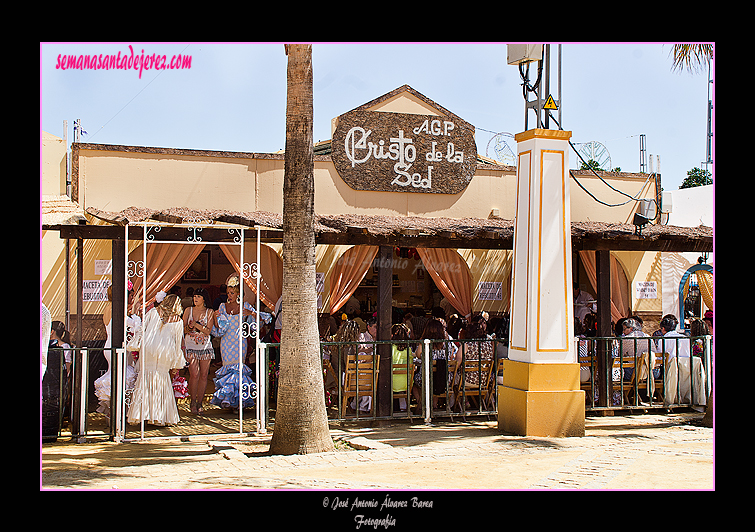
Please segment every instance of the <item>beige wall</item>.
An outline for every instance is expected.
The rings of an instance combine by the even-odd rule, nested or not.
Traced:
[[[42,132],[41,141],[41,186],[42,194],[47,195],[64,195],[66,192],[66,147],[63,139],[50,134],[46,132]]]
[[[80,200],[85,208],[90,206],[107,211],[120,211],[132,206],[160,209],[176,207],[246,211],[261,210],[282,213],[283,157],[255,158],[253,154],[236,154],[232,156],[214,156],[186,151],[175,154],[163,154],[122,151],[98,150],[87,148],[79,152],[79,180]],[[352,189],[342,180],[329,160],[317,160],[315,164],[315,211],[320,214],[365,214],[378,215],[488,218],[492,210],[497,209],[501,218],[513,219],[516,190],[516,176],[513,169],[480,168],[466,189],[458,194],[448,194],[359,191]],[[607,207],[594,200],[571,180],[571,211],[573,221],[604,221],[629,223],[636,209],[634,201],[619,207]],[[655,183],[642,174],[610,174],[611,185],[629,194],[649,198],[654,197]],[[581,184],[600,200],[609,204],[624,203],[628,198],[614,191],[592,174],[581,172],[576,174]]]

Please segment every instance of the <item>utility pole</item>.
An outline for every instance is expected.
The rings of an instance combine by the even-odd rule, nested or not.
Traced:
[[[713,81],[711,78],[710,59],[708,59],[708,97],[707,120],[706,156],[706,161],[702,163],[705,167],[705,170],[708,170],[708,165],[713,164],[712,155],[712,112],[713,106],[711,96],[711,88]]]
[[[550,75],[551,71],[551,44],[508,44],[507,64],[518,66],[522,81],[525,104],[525,120],[524,127],[525,131],[529,129],[529,110],[532,109],[536,115],[536,121],[535,128],[540,129],[550,129],[551,111],[558,111],[558,119],[554,119],[559,129],[562,129],[561,82],[561,57],[562,45],[558,45],[557,63],[557,87],[558,93],[555,99],[551,93]],[[530,83],[530,67],[532,63],[537,63],[537,75],[534,82]],[[529,100],[530,93],[535,93],[535,100]]]

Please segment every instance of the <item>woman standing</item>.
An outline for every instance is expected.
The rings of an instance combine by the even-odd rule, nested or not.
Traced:
[[[65,324],[60,321],[53,321],[52,323],[50,339],[50,347],[56,347],[63,348],[64,359],[65,361],[66,375],[70,375],[71,368],[73,359],[72,355],[70,335],[65,328]]]
[[[183,316],[186,356],[189,366],[189,392],[191,399],[191,406],[190,410],[192,414],[202,414],[202,403],[205,393],[210,363],[214,356],[211,333],[214,320],[214,312],[208,305],[208,295],[204,289],[200,288],[193,293],[193,306],[187,307]]]
[[[174,294],[168,294],[160,304],[150,310],[144,317],[140,358],[141,369],[138,374],[132,401],[127,418],[128,422],[134,424],[144,421],[156,425],[176,424],[180,420],[172,386],[171,377],[184,367],[185,361],[181,345],[183,335],[182,308],[180,298]]]
[[[244,302],[242,307],[240,299],[240,285],[238,275],[233,274],[227,281],[227,301],[220,304],[219,308],[215,313],[215,324],[212,329],[212,335],[221,337],[220,347],[222,366],[216,373],[214,378],[215,390],[210,403],[226,408],[250,407],[254,405],[254,395],[252,391],[257,387],[252,378],[252,370],[243,363],[247,349],[247,337],[240,333],[243,323],[247,323],[251,328],[251,321],[256,315],[255,309],[248,303]],[[239,363],[241,359],[242,381],[239,385]],[[239,401],[241,393],[244,397],[243,401]]]

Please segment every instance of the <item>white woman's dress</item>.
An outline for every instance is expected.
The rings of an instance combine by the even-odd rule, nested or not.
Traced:
[[[107,339],[105,344],[103,353],[108,363],[108,370],[99,378],[95,380],[94,385],[95,394],[99,401],[97,412],[104,413],[109,417],[110,413],[111,389],[111,358],[112,354],[111,345],[111,329],[112,321],[106,325]],[[125,382],[126,394],[133,389],[136,378],[136,372],[132,364],[127,361],[125,365]]]
[[[180,421],[170,374],[170,369],[181,369],[186,365],[181,346],[183,334],[183,320],[173,322],[163,323],[156,309],[151,309],[144,318],[142,344],[138,363],[140,367],[127,419],[129,423],[138,424],[143,419],[148,423],[159,425],[176,424]]]

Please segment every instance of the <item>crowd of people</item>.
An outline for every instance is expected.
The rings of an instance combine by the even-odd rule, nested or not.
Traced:
[[[463,387],[480,387],[481,372],[466,368],[462,387],[462,361],[492,361],[496,356],[496,339],[505,339],[508,335],[508,316],[491,321],[486,311],[464,318],[455,313],[447,315],[443,308],[435,307],[429,314],[405,312],[394,308],[391,330],[391,386],[394,396],[402,396],[393,403],[396,411],[407,411],[413,398],[420,409],[422,384],[422,351],[425,340],[430,340],[430,358],[433,362],[432,380],[433,408],[438,408],[442,396],[446,396],[449,408],[460,407],[458,395]],[[339,316],[325,315],[320,317],[320,336],[322,341],[344,343],[344,345],[328,346],[322,350],[325,370],[326,403],[335,407],[334,399],[338,396],[339,382],[344,385],[344,370],[348,356],[373,354],[377,338],[377,312],[364,322],[358,309],[354,314],[343,313]],[[372,396],[363,396],[348,405],[352,410],[371,411]],[[491,383],[483,382],[485,388]]]
[[[615,383],[623,381],[628,387],[636,381],[646,382],[651,375],[653,381],[659,383],[666,382],[665,387],[658,386],[659,390],[665,388],[664,401],[668,404],[679,402],[692,402],[702,405],[706,405],[706,372],[702,360],[705,353],[705,336],[713,336],[713,310],[707,310],[702,318],[690,319],[689,332],[681,328],[677,317],[672,314],[663,315],[656,330],[649,334],[645,332],[643,319],[637,314],[612,322],[614,340],[610,341],[610,349],[613,366],[611,370],[611,380]],[[580,378],[583,383],[594,382],[596,365],[589,363],[590,351],[594,352],[594,343],[588,339],[599,337],[597,315],[592,310],[582,314],[582,320],[575,311],[575,334],[578,338],[578,359],[581,363]],[[610,399],[612,405],[621,404],[621,393],[615,387]],[[647,400],[652,391],[639,393],[643,400]],[[598,392],[596,387],[592,390],[597,401]],[[711,350],[709,359],[711,364],[713,359]],[[593,302],[589,295],[585,299]],[[575,297],[575,309],[578,305]]]
[[[257,312],[249,303],[239,304],[239,275],[231,275],[224,286],[224,293],[212,301],[204,288],[192,289],[189,297],[181,298],[180,291],[174,288],[171,293],[159,292],[154,301],[145,310],[143,316],[139,305],[133,305],[133,288],[129,282],[127,307],[135,309],[126,321],[127,331],[125,382],[127,401],[127,423],[134,424],[146,423],[161,426],[179,423],[177,399],[189,398],[191,415],[202,415],[210,367],[217,360],[220,365],[214,374],[214,390],[210,403],[232,411],[253,406],[256,399],[256,387],[246,358],[248,337],[252,335]],[[50,361],[43,359],[43,394],[46,380],[52,382],[50,366],[56,363],[63,369],[55,384],[64,393],[59,402],[65,418],[70,400],[70,375],[73,358],[73,344],[63,322],[52,321],[48,347],[62,349],[51,351]],[[107,306],[102,316],[107,336],[103,352],[108,368],[94,383],[94,392],[99,402],[97,410],[110,418],[111,380],[111,308]],[[271,315],[260,311],[261,323],[270,323]],[[178,373],[182,370],[188,375],[188,381]],[[112,293],[108,288],[108,300],[112,301]],[[64,362],[58,362],[62,354]],[[55,395],[49,389],[47,395]]]

